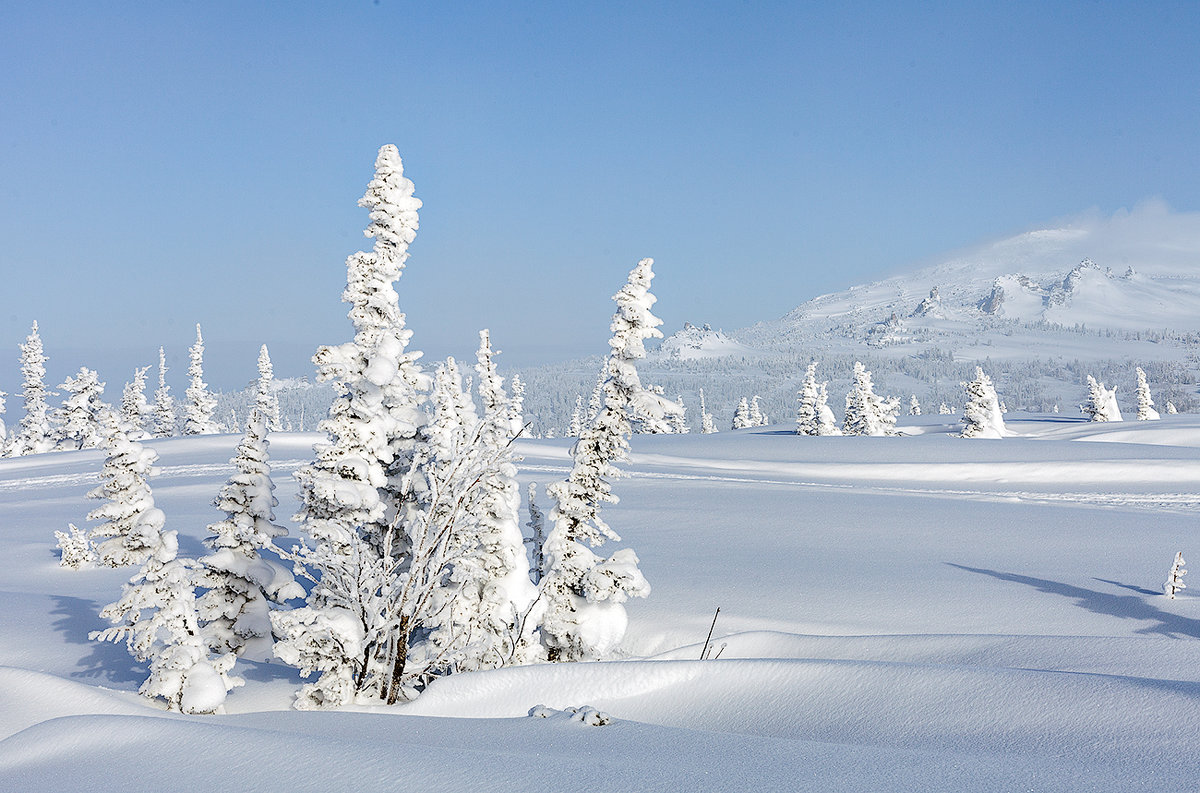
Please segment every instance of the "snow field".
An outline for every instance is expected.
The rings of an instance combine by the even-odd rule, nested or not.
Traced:
[[[86,640],[133,569],[67,571],[57,565],[52,531],[82,522],[102,452],[58,453],[0,461],[0,678],[0,790],[147,789],[268,790],[418,789],[455,791],[544,789],[635,790],[1186,790],[1200,785],[1194,753],[1200,739],[1200,614],[1190,588],[1172,602],[1159,594],[1172,558],[1190,547],[1200,506],[1199,419],[1175,415],[1146,427],[1009,415],[1008,427],[1020,436],[997,441],[953,439],[947,417],[901,418],[902,438],[801,438],[779,427],[687,436],[635,436],[629,474],[613,485],[622,502],[605,510],[609,523],[637,553],[654,592],[629,606],[630,627],[618,661],[509,668],[440,678],[413,703],[307,714],[288,709],[299,678],[281,663],[238,664],[248,683],[229,694],[227,717],[189,717],[167,713],[135,693],[146,672],[119,647]],[[161,455],[153,492],[185,554],[198,555],[237,436],[208,436],[147,442]],[[276,434],[270,442],[282,524],[295,508],[295,487],[286,474],[310,457],[315,435]],[[520,441],[522,485],[562,480],[570,441]],[[599,708],[617,719],[605,727],[525,716],[533,706]],[[716,606],[718,660],[697,661]]]

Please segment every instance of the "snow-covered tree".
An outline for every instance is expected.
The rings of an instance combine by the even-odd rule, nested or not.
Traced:
[[[21,350],[20,362],[23,379],[22,392],[24,415],[17,426],[9,446],[9,455],[16,456],[52,451],[56,444],[55,433],[51,424],[47,399],[52,393],[47,390],[45,383],[45,364],[47,360],[38,330],[38,325],[35,321],[25,343],[18,346]]]
[[[843,433],[847,435],[883,436],[895,434],[895,422],[899,407],[899,401],[896,397],[882,398],[874,393],[871,374],[862,363],[856,361],[854,365],[854,379],[851,390],[846,397],[846,409],[843,422]]]
[[[96,552],[87,532],[79,529],[73,524],[68,524],[68,532],[55,531],[57,546],[60,550],[60,566],[71,569],[79,569],[96,561]]]
[[[732,430],[743,429],[754,426],[751,415],[749,401],[746,397],[742,397],[739,402],[735,410],[732,422]]]
[[[981,367],[976,367],[976,375],[972,381],[962,384],[967,396],[967,402],[962,420],[964,427],[961,436],[965,438],[1004,438],[1007,433],[996,393],[990,377],[984,373]]]
[[[347,285],[343,294],[355,332],[352,342],[319,348],[314,358],[319,382],[335,382],[340,394],[319,426],[330,439],[316,446],[316,460],[299,471],[301,509],[296,517],[314,544],[303,547],[304,562],[320,583],[311,590],[306,608],[272,614],[278,657],[319,678],[301,690],[296,707],[340,705],[367,690],[393,702],[400,696],[413,617],[412,602],[398,603],[403,585],[419,573],[410,536],[437,495],[413,490],[424,486],[417,469],[423,454],[418,437],[427,420],[424,405],[429,379],[415,362],[421,353],[406,351],[411,335],[400,312],[394,283],[402,274],[417,229],[420,204],[394,145],[380,148],[374,175],[358,205],[371,210],[366,235],[376,241],[371,251],[355,253],[346,259]]]
[[[1177,408],[1171,400],[1166,403],[1166,413],[1169,415],[1174,415],[1178,413]]]
[[[749,406],[749,416],[750,426],[765,426],[767,423],[767,417],[760,408],[760,398],[757,394],[752,397]]]
[[[118,433],[109,442],[108,455],[101,470],[102,484],[88,493],[88,498],[105,499],[104,503],[86,516],[89,521],[104,521],[90,532],[92,537],[109,538],[97,544],[99,562],[111,567],[143,563],[157,545],[165,517],[155,505],[148,479],[154,471],[153,465],[158,453]]]
[[[510,406],[493,358],[489,331],[482,330],[476,368],[482,414],[476,419],[470,409],[459,408],[468,449],[458,451],[446,462],[457,466],[462,455],[479,455],[484,461],[477,494],[466,488],[463,495],[475,501],[453,542],[462,548],[449,559],[448,585],[443,588],[443,596],[450,596],[430,640],[447,637],[446,647],[458,642],[461,646],[443,663],[452,672],[493,668],[529,659],[534,650],[533,623],[525,619],[538,594],[530,579],[530,571],[519,520],[520,499],[512,441],[522,429],[512,422]]]
[[[1164,585],[1164,593],[1170,599],[1175,599],[1176,593],[1186,588],[1186,584],[1183,583],[1182,578],[1188,571],[1182,566],[1186,563],[1181,551],[1178,551],[1174,559],[1167,580]]]
[[[690,430],[686,420],[686,407],[684,404],[682,394],[677,396],[675,403],[681,409],[670,417],[671,428],[674,434],[688,434]]]
[[[522,427],[525,425],[524,414],[524,406],[525,386],[519,375],[514,373],[510,383],[510,391],[511,391],[509,403],[510,409],[510,419],[515,426]]]
[[[713,434],[717,432],[712,414],[708,412],[706,407],[703,389],[699,389],[701,427],[701,434]]]
[[[545,515],[536,503],[536,484],[531,482],[528,486],[528,521],[525,525],[530,531],[524,542],[531,546],[530,577],[533,584],[539,584],[544,573],[545,563],[543,552],[546,537],[545,532]]]
[[[177,421],[173,399],[170,395],[170,388],[167,384],[165,378],[167,368],[164,348],[160,347],[159,354],[158,379],[158,387],[155,392],[154,409],[154,436],[159,437],[169,437],[174,435]]]
[[[143,566],[124,588],[121,598],[99,612],[114,626],[91,634],[93,640],[123,642],[137,661],[149,662],[149,675],[138,691],[147,697],[164,699],[170,710],[188,713],[221,713],[228,691],[245,681],[230,674],[236,658],[232,653],[212,656],[201,633],[197,615],[194,578],[197,563],[193,560],[179,558],[177,532],[156,530],[146,537],[150,542]]]
[[[1103,382],[1097,382],[1093,376],[1088,375],[1087,379],[1089,390],[1088,400],[1081,406],[1081,410],[1091,421],[1100,422],[1123,421],[1115,395],[1116,389],[1105,389]]]
[[[1147,381],[1146,374],[1141,367],[1136,367],[1137,383],[1136,393],[1137,397],[1137,420],[1160,420],[1160,415],[1154,408],[1154,404]]]
[[[257,409],[252,409],[243,437],[231,462],[237,471],[222,488],[213,505],[226,514],[225,518],[208,526],[211,536],[204,542],[213,552],[199,560],[202,566],[198,582],[208,590],[197,599],[197,607],[205,639],[210,649],[221,654],[230,652],[257,660],[268,660],[271,656],[270,604],[303,597],[305,593],[284,565],[263,556],[262,551],[273,548],[273,539],[286,535],[286,529],[276,524],[273,509],[278,503],[273,495],[266,416]]]
[[[676,418],[685,411],[682,405],[668,400],[664,395],[664,389],[658,385],[645,385],[640,399],[631,402],[631,426],[636,434],[670,434],[674,432]]]
[[[586,423],[589,425],[594,422],[603,406],[604,384],[606,377],[606,368],[602,366],[598,374],[596,382],[589,398]]]
[[[603,406],[595,421],[586,429],[572,449],[573,465],[568,480],[551,485],[547,490],[556,503],[549,516],[552,527],[545,542],[545,574],[540,584],[541,602],[545,608],[541,623],[541,639],[549,661],[587,660],[603,656],[620,642],[628,623],[623,603],[631,597],[646,597],[651,589],[638,568],[637,555],[630,549],[621,549],[604,561],[591,550],[609,540],[620,541],[598,514],[601,503],[615,503],[610,480],[619,474],[614,463],[627,459],[631,432],[630,413],[646,415],[660,408],[641,384],[634,363],[645,356],[644,340],[659,336],[661,321],[650,312],[656,297],[649,291],[653,275],[651,259],[642,259],[631,272],[625,286],[613,297],[618,306],[613,318]]]
[[[264,343],[260,349],[257,365],[259,375],[256,387],[256,408],[262,412],[265,419],[267,430],[273,432],[281,431],[283,426],[281,421],[279,399],[273,384],[273,368],[267,347]]]
[[[940,405],[938,411],[939,415],[951,415],[954,411],[943,401]]]
[[[3,418],[6,408],[6,401],[7,393],[0,389],[0,456],[3,456],[7,443],[7,430],[5,422]]]
[[[909,415],[914,416],[918,416],[922,415],[920,404],[915,394],[911,395],[909,410]]]
[[[99,381],[97,371],[82,366],[75,377],[69,377],[59,386],[66,394],[63,405],[56,413],[60,448],[73,449],[98,448],[105,444],[106,436],[102,425],[106,415],[111,412],[111,407],[102,401],[104,383]]]
[[[196,340],[189,350],[190,361],[188,371],[190,383],[185,393],[187,404],[185,411],[184,430],[185,435],[202,435],[215,434],[220,431],[220,427],[213,417],[216,409],[216,400],[208,390],[208,386],[203,379],[203,362],[204,346],[200,325],[196,324]]]
[[[576,395],[575,405],[572,414],[571,422],[568,429],[568,435],[572,437],[578,437],[582,432],[585,425],[585,416],[582,395]]]
[[[125,384],[122,394],[119,416],[123,431],[132,439],[138,440],[151,436],[147,429],[151,422],[151,414],[150,407],[145,396],[145,391],[147,367],[135,368],[133,379]]]
[[[816,370],[818,363],[814,361],[810,363],[806,370],[805,377],[798,395],[797,422],[797,433],[814,436],[825,436],[841,434],[836,425],[835,418],[827,403],[827,383],[816,381]]]

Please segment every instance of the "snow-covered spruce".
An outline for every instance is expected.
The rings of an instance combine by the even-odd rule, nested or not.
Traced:
[[[514,373],[510,385],[509,414],[510,422],[519,427],[525,427],[524,410],[525,386],[519,375]]]
[[[1146,375],[1142,367],[1136,367],[1137,383],[1136,389],[1137,405],[1137,420],[1141,421],[1148,420],[1160,420],[1160,415],[1154,408],[1154,404],[1147,381]]]
[[[1168,401],[1166,404],[1166,413],[1169,415],[1174,415],[1178,413],[1178,411],[1176,407],[1172,401]]]
[[[9,456],[18,456],[46,452],[55,448],[56,438],[50,420],[48,397],[53,394],[47,390],[45,383],[45,364],[47,360],[38,330],[38,324],[35,320],[25,343],[19,345],[21,351],[20,364],[23,379],[22,392],[24,414],[16,428],[8,447]]]
[[[158,545],[165,519],[161,510],[155,507],[152,492],[147,480],[153,474],[157,453],[116,432],[109,441],[108,455],[101,470],[102,484],[88,493],[88,497],[106,501],[86,516],[89,521],[104,521],[90,532],[93,538],[108,538],[96,545],[99,563],[112,567],[143,563]]]
[[[679,411],[670,417],[670,422],[673,434],[688,434],[690,431],[686,418],[686,406],[684,405],[682,393],[676,397],[674,404],[679,406]]]
[[[909,410],[909,415],[914,416],[918,416],[922,415],[920,404],[915,394],[911,395]]]
[[[1183,583],[1182,578],[1187,572],[1183,566],[1186,562],[1181,551],[1178,551],[1174,559],[1167,580],[1164,584],[1164,594],[1170,599],[1175,599],[1177,592],[1186,588],[1186,584]]]
[[[644,385],[642,398],[634,401],[631,408],[631,426],[634,433],[641,434],[672,434],[677,432],[677,423],[682,420],[685,409],[681,403],[673,402],[665,397],[663,388],[658,385]]]
[[[736,430],[748,428],[755,425],[752,422],[750,411],[749,401],[746,397],[742,397],[736,407],[732,421],[732,429]]]
[[[244,681],[230,674],[236,658],[232,653],[212,656],[201,633],[197,615],[194,578],[197,562],[179,558],[177,533],[156,531],[147,538],[150,542],[146,559],[139,571],[124,588],[120,599],[102,609],[100,614],[115,626],[90,634],[92,640],[124,642],[131,655],[139,661],[149,662],[149,675],[138,691],[147,697],[164,699],[169,710],[197,714],[222,712],[227,692]]]
[[[954,411],[944,401],[940,403],[938,413],[940,415],[951,415]]]
[[[1004,438],[1007,433],[997,395],[990,377],[984,373],[981,367],[976,367],[975,379],[962,385],[966,392],[967,400],[962,421],[964,427],[961,433],[962,438]]]
[[[216,400],[208,390],[208,386],[203,379],[203,363],[204,345],[201,330],[201,326],[197,323],[195,343],[189,348],[189,385],[185,393],[187,401],[184,420],[184,435],[206,435],[219,433],[221,429],[213,417],[216,409]]]
[[[519,522],[520,497],[511,442],[522,429],[511,422],[508,399],[495,366],[488,330],[481,331],[476,368],[482,413],[477,416],[469,402],[460,403],[456,371],[441,369],[435,390],[435,419],[429,427],[439,429],[444,408],[452,408],[451,422],[459,421],[459,431],[450,433],[450,438],[463,445],[459,448],[439,447],[434,457],[443,472],[437,479],[452,485],[450,492],[460,492],[467,506],[450,541],[446,581],[435,593],[431,620],[430,653],[439,657],[442,670],[448,672],[487,669],[530,660],[534,655],[533,623],[526,618],[536,597]],[[477,487],[469,481],[454,482],[455,471],[480,471]],[[479,458],[481,465],[463,465],[463,459]]]
[[[835,418],[827,403],[827,383],[823,382],[817,383],[816,370],[818,363],[814,361],[808,365],[801,389],[798,394],[797,421],[797,434],[819,436],[840,435]]]
[[[133,379],[125,384],[120,405],[119,416],[122,431],[131,439],[138,440],[152,436],[147,429],[151,424],[152,419],[150,406],[146,399],[145,391],[147,367],[135,368]]]
[[[67,378],[59,387],[66,395],[62,406],[55,414],[59,437],[58,446],[63,449],[85,449],[102,447],[106,441],[106,435],[103,427],[112,408],[102,400],[105,383],[99,381],[97,372],[82,366],[76,376]]]
[[[658,327],[662,322],[650,312],[656,298],[649,290],[653,276],[651,259],[642,259],[630,273],[627,283],[614,297],[618,308],[613,318],[603,406],[594,423],[586,429],[572,449],[573,465],[568,480],[551,485],[547,490],[556,503],[549,516],[551,527],[544,549],[546,571],[539,586],[544,613],[541,622],[541,639],[549,661],[573,661],[599,658],[612,651],[623,637],[628,622],[623,603],[631,597],[646,597],[651,589],[639,569],[636,553],[623,548],[604,561],[591,550],[609,540],[620,541],[598,514],[601,503],[616,503],[609,480],[619,475],[614,463],[627,459],[631,432],[630,415],[655,409],[653,397],[642,387],[633,363],[645,356],[644,340],[661,336]]]
[[[267,346],[263,344],[260,349],[257,361],[258,377],[256,385],[256,397],[255,406],[265,416],[267,430],[273,432],[284,430],[280,413],[279,397],[274,388],[273,367]]]
[[[1106,389],[1103,383],[1098,381],[1092,376],[1088,374],[1087,379],[1089,392],[1087,401],[1081,407],[1081,411],[1090,421],[1101,422],[1123,421],[1116,397],[1116,389]]]
[[[273,539],[287,534],[286,529],[276,524],[273,509],[278,503],[273,494],[267,435],[267,418],[255,408],[251,413],[242,439],[231,462],[237,471],[222,488],[213,505],[225,513],[225,518],[208,526],[211,536],[204,541],[212,552],[199,560],[202,566],[197,582],[208,590],[198,598],[197,607],[206,643],[216,653],[230,652],[256,660],[268,660],[272,654],[270,604],[304,597],[305,593],[286,566],[263,556],[262,551],[273,548]]]
[[[79,569],[96,561],[96,552],[87,532],[79,529],[73,524],[68,524],[68,532],[55,531],[56,543],[60,551],[60,566],[71,569]]]
[[[420,430],[428,420],[423,407],[429,379],[415,362],[421,353],[406,351],[410,336],[393,284],[400,277],[417,230],[419,202],[394,145],[380,148],[374,176],[358,205],[371,210],[366,235],[376,240],[371,251],[355,253],[346,259],[347,285],[343,294],[355,332],[354,340],[337,346],[322,346],[314,357],[319,381],[336,383],[340,394],[319,426],[330,439],[316,446],[316,460],[299,471],[301,509],[296,517],[313,543],[302,547],[303,561],[317,581],[304,609],[272,613],[277,656],[319,679],[303,686],[295,705],[306,708],[344,704],[365,691],[395,702],[400,695],[400,683],[408,650],[406,637],[411,632],[412,604],[395,600],[413,562],[407,530],[432,498],[415,475]]]
[[[764,426],[768,423],[768,418],[761,408],[760,403],[760,396],[756,394],[752,398],[749,405],[749,416],[750,426]]]
[[[899,401],[896,397],[882,398],[874,393],[871,374],[862,363],[856,361],[854,365],[854,377],[851,389],[846,398],[846,406],[842,429],[844,434],[849,435],[884,436],[896,434],[895,423],[899,407]]]
[[[585,425],[585,412],[582,395],[576,395],[575,403],[572,414],[571,421],[568,427],[568,435],[571,437],[578,437],[582,432]]]
[[[6,410],[6,402],[7,392],[0,390],[0,456],[4,456],[7,445],[7,428],[3,417]]]
[[[524,541],[531,548],[530,575],[532,583],[539,584],[544,574],[545,562],[543,551],[545,543],[545,515],[536,503],[536,484],[531,482],[528,487],[528,497],[527,502],[528,520],[525,526],[530,530]]]
[[[167,368],[164,347],[159,348],[158,385],[154,397],[154,423],[153,434],[157,437],[172,437],[175,433],[177,420],[175,410],[174,401],[170,394],[170,388],[167,384],[165,379]]]
[[[715,434],[717,431],[714,421],[713,415],[707,411],[703,389],[699,390],[701,428],[701,434]]]

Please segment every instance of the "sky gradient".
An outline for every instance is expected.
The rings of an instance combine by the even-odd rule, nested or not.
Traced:
[[[209,382],[222,389],[250,381],[259,344],[269,344],[280,376],[310,375],[313,348],[351,337],[341,298],[345,256],[367,246],[365,212],[357,207],[380,144],[396,143],[425,207],[399,292],[417,347],[431,356],[470,355],[480,327],[490,327],[503,363],[526,364],[604,352],[612,296],[639,257],[655,257],[657,309],[669,334],[687,320],[731,329],[781,315],[811,297],[899,271],[945,251],[1093,209],[1105,214],[1157,197],[1178,211],[1200,211],[1200,62],[1194,50],[1200,3],[863,3],[430,3],[348,0],[338,3],[8,3],[0,21],[0,270],[0,390],[19,389],[16,345],[39,320],[55,383],[82,364],[100,369],[113,399],[135,365],[153,363],[158,345],[166,345],[179,391],[196,321],[206,328]]]

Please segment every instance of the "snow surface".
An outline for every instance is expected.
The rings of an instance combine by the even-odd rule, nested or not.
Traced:
[[[288,707],[301,680],[279,663],[238,663],[247,684],[229,693],[226,716],[172,715],[135,693],[147,671],[118,646],[86,639],[133,570],[59,568],[53,536],[94,506],[83,495],[100,480],[101,451],[62,452],[0,461],[0,710],[0,791],[114,790],[299,791],[375,790],[830,791],[1193,790],[1200,786],[1200,602],[1189,588],[1168,601],[1160,587],[1177,550],[1187,555],[1200,507],[1200,418],[1178,414],[1155,422],[1091,423],[1066,417],[1008,413],[1004,440],[959,440],[954,416],[901,417],[899,438],[801,437],[784,425],[708,435],[639,436],[606,518],[638,555],[654,594],[628,605],[630,625],[618,659],[609,662],[521,667],[442,678],[411,704],[301,713]],[[236,435],[147,441],[160,455],[153,493],[185,555],[200,556],[205,527],[220,516],[210,502],[230,474]],[[519,441],[521,480],[544,486],[567,474],[570,441]],[[288,474],[309,459],[316,434],[273,434],[272,460],[283,517],[297,506]],[[697,660],[717,606],[713,661]],[[612,715],[612,723],[570,717],[572,708]]]

